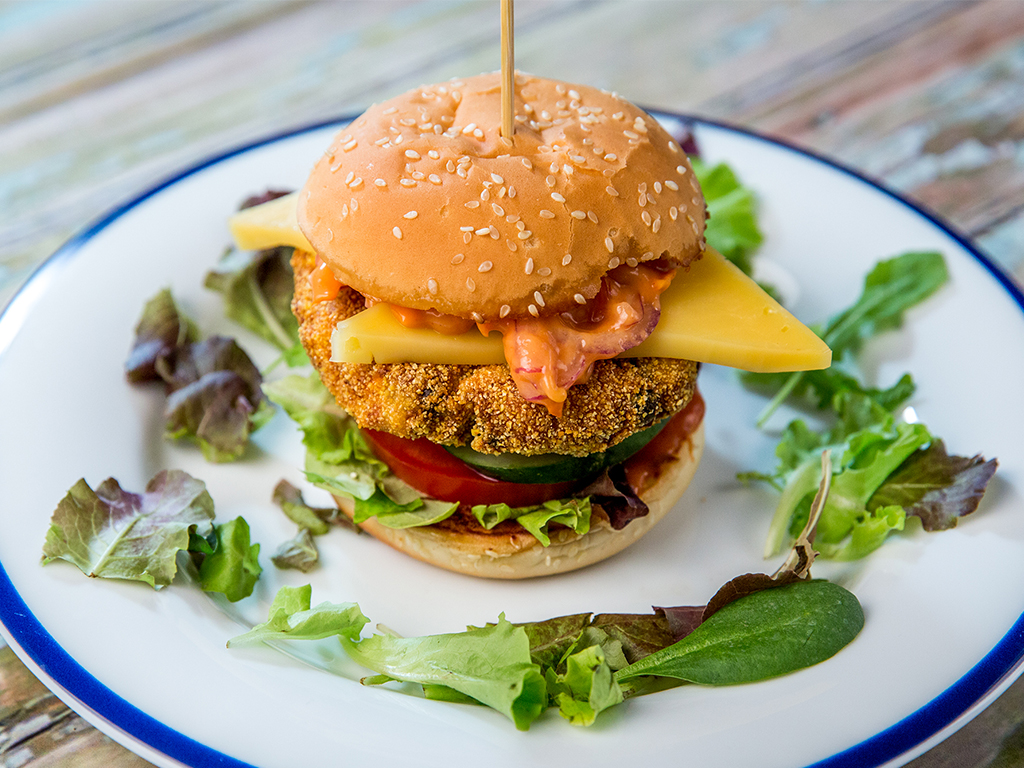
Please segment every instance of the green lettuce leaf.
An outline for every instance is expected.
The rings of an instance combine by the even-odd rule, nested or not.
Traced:
[[[478,505],[472,507],[471,511],[481,525],[489,531],[504,520],[514,520],[537,538],[543,546],[550,546],[549,526],[554,523],[568,527],[578,534],[583,535],[589,531],[591,515],[591,507],[589,498],[552,500],[539,505],[513,508],[506,504]]]
[[[368,620],[356,604],[350,603],[339,604],[323,603],[311,609],[311,585],[296,588],[287,586],[280,588],[269,610],[268,619],[251,630],[228,641],[228,647],[249,646],[272,641],[287,640],[316,640],[334,636],[351,640],[357,639]]]
[[[298,336],[298,325],[290,307],[294,289],[293,275],[290,263],[292,248],[281,247],[255,252],[228,250],[215,268],[206,274],[205,286],[222,294],[224,299],[225,314],[231,319],[260,336],[281,350],[284,361],[292,367],[309,362]]]
[[[222,593],[232,603],[251,595],[262,569],[258,562],[260,545],[250,543],[250,527],[244,518],[238,517],[231,521],[213,526],[216,542],[213,551],[205,555],[199,568],[199,583],[204,591]]]
[[[552,670],[548,670],[547,681],[549,694],[557,705],[561,715],[573,725],[586,726],[592,725],[599,713],[624,701],[623,693],[613,675],[613,671],[600,644],[591,644],[569,655],[565,661],[565,672],[560,674]]]
[[[493,708],[513,721],[518,730],[526,730],[547,706],[547,688],[541,670],[531,661],[529,643],[525,631],[512,625],[502,615],[496,624],[459,633],[412,638],[403,638],[386,635],[375,635],[357,642],[342,638],[342,646],[356,662],[388,679],[448,688]]]
[[[752,269],[751,256],[763,239],[756,217],[756,199],[752,190],[741,183],[734,172],[727,164],[721,163],[712,166],[696,158],[691,158],[691,163],[706,200],[709,217],[706,229],[706,237],[709,244],[749,275]]]
[[[214,505],[204,483],[179,470],[161,471],[150,480],[144,493],[138,494],[123,490],[114,478],[107,479],[93,491],[84,480],[79,480],[59,503],[53,515],[43,548],[43,564],[61,559],[72,563],[89,576],[143,581],[156,589],[170,584],[177,570],[176,557],[178,552],[189,548],[190,534],[203,537],[211,533]]]
[[[337,508],[318,508],[312,507],[305,502],[302,492],[286,480],[281,480],[275,487],[272,496],[273,502],[284,512],[286,516],[302,529],[306,530],[313,535],[325,535],[330,529],[330,524],[340,516]]]

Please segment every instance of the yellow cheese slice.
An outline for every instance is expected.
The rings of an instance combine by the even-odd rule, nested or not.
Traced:
[[[228,226],[237,247],[242,250],[261,250],[283,245],[310,252],[314,250],[298,226],[296,214],[297,191],[290,194],[240,211],[229,218]]]
[[[818,337],[718,252],[708,248],[703,257],[686,271],[680,271],[661,297],[662,314],[654,333],[640,345],[624,353],[622,357],[662,357],[686,359],[761,372],[825,369],[831,363],[831,351]],[[500,334],[485,337],[475,330],[454,337],[426,329],[411,329],[401,325],[386,305],[377,305],[339,324],[332,336],[332,361],[364,363],[408,362],[480,365],[505,363]],[[297,192],[236,213],[228,224],[239,249],[254,250],[287,245],[310,251],[314,250],[297,226],[296,211]]]
[[[624,353],[621,357],[663,357],[696,360],[759,372],[823,369],[831,363],[831,352],[822,340],[762,290],[756,283],[714,250],[708,249],[702,259],[678,274],[661,298],[662,314],[655,331],[642,344]],[[492,332],[487,338],[475,330],[454,337],[429,330],[403,327],[386,305],[379,304],[339,324],[332,336],[332,360],[336,362],[369,363],[409,362],[481,365],[505,362],[500,335]]]

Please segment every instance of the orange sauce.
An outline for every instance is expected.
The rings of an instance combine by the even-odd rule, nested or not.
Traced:
[[[315,269],[310,273],[309,280],[313,295],[313,300],[319,302],[332,300],[337,297],[343,284],[324,261],[317,255]]]
[[[439,333],[447,335],[459,335],[468,331],[474,327],[474,321],[451,315],[443,314],[434,310],[422,310],[403,307],[391,304],[389,306],[392,312],[403,325],[410,328],[429,328]]]

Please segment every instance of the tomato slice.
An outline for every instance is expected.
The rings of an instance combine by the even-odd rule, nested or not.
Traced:
[[[456,501],[469,505],[505,503],[513,507],[527,506],[570,496],[578,484],[572,481],[547,484],[525,484],[502,481],[480,474],[439,446],[426,439],[409,440],[382,431],[362,430],[376,455],[387,464],[397,477],[427,496],[444,501]]]

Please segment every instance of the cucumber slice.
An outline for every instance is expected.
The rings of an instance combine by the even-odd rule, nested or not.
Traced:
[[[445,446],[446,450],[480,473],[502,481],[526,484],[545,484],[587,479],[596,475],[606,468],[623,461],[635,454],[656,436],[667,423],[666,419],[651,427],[634,434],[607,450],[582,457],[577,457],[554,453],[526,456],[515,454],[484,454],[465,446]]]

